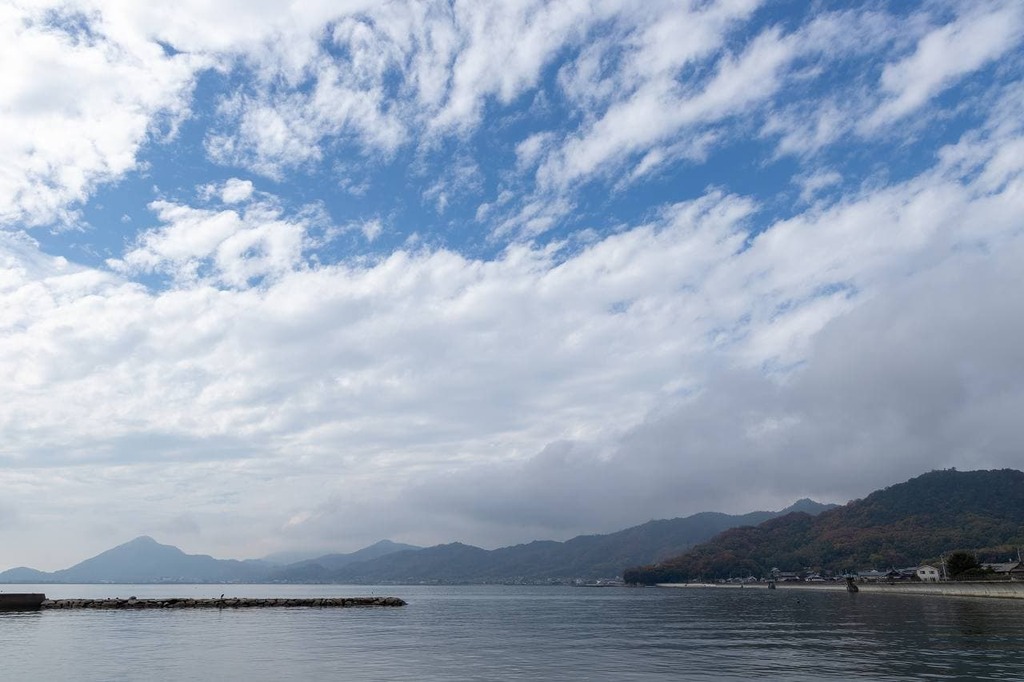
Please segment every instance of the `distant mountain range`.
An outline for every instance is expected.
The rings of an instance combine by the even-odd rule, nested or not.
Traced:
[[[70,567],[49,573],[22,567],[0,572],[0,583],[195,583],[270,582],[299,583],[532,583],[611,578],[623,575],[631,582],[646,583],[748,575],[763,576],[774,567],[784,570],[812,569],[837,572],[853,569],[901,567],[938,559],[941,554],[959,550],[975,551],[982,560],[1004,560],[1024,545],[1024,472],[1008,469],[996,471],[934,471],[874,493],[840,507],[803,500],[779,512],[755,512],[737,516],[708,512],[677,519],[652,521],[610,534],[580,536],[564,542],[540,541],[492,550],[456,543],[424,548],[384,541],[350,554],[329,554],[285,565],[265,560],[223,560],[204,555],[191,555],[143,536]]]
[[[353,563],[328,574],[330,582],[356,583],[377,582],[409,583],[428,582],[475,583],[500,582],[535,582],[602,579],[620,577],[623,569],[640,561],[658,561],[704,540],[727,528],[756,524],[798,510],[808,513],[818,513],[832,507],[807,500],[802,500],[780,512],[755,512],[739,515],[705,512],[683,518],[653,521],[610,534],[579,536],[564,542],[538,541],[489,551],[460,543],[440,545],[413,552],[407,551],[389,554],[371,561]]]
[[[332,574],[352,564],[371,561],[394,553],[422,551],[422,547],[382,540],[375,544],[352,553],[342,554],[337,553],[324,555],[313,559],[296,562],[273,571],[271,579],[278,582],[309,583],[331,582]]]
[[[540,541],[492,550],[457,543],[421,548],[385,540],[352,553],[326,555],[285,565],[265,560],[223,560],[204,555],[190,555],[173,546],[163,545],[144,535],[66,569],[50,572],[21,567],[0,572],[0,583],[235,583],[260,582],[311,583],[430,583],[535,582],[581,580],[618,577],[626,566],[660,561],[732,527],[757,524],[795,511],[815,514],[834,507],[804,499],[781,512],[754,512],[740,516],[706,512],[683,518],[652,521],[611,534],[580,536],[564,542]]]
[[[961,472],[954,470],[934,471],[875,492],[864,498],[813,516],[796,512],[752,527],[733,528],[668,560],[628,570],[625,575],[628,582],[647,584],[752,575],[765,577],[772,568],[788,571],[810,569],[838,573],[850,570],[899,568],[937,560],[943,555],[962,549],[974,553],[984,561],[1001,561],[1016,557],[1017,548],[1024,546],[1024,472],[1011,469]]]

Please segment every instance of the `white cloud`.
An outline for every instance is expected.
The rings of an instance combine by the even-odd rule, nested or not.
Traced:
[[[452,198],[459,199],[469,194],[478,192],[481,186],[482,172],[480,167],[475,160],[465,156],[459,156],[448,163],[442,175],[433,183],[423,191],[422,197],[425,202],[432,202],[438,215],[444,214]]]
[[[91,34],[40,22],[44,12],[0,6],[0,58],[21,66],[0,73],[0,125],[26,133],[0,142],[0,219],[9,225],[65,220],[98,187],[135,169],[140,148],[186,119],[195,74],[207,67],[232,84],[204,141],[213,159],[286,181],[328,159],[335,176],[314,179],[348,192],[337,202],[351,212],[336,228],[323,204],[297,209],[236,177],[201,185],[199,205],[164,198],[149,204],[156,220],[101,270],[47,255],[22,232],[0,232],[0,463],[0,548],[42,528],[60,528],[71,548],[109,547],[111,508],[139,534],[157,528],[224,553],[250,556],[285,534],[326,544],[391,537],[419,542],[459,539],[489,544],[599,530],[715,506],[733,511],[790,502],[795,495],[854,495],[935,464],[1012,465],[1020,398],[1019,318],[1022,196],[1021,86],[1004,80],[985,89],[988,121],[937,151],[934,166],[893,184],[815,155],[847,137],[876,108],[881,126],[924,110],[939,93],[1012,50],[1020,30],[1018,5],[989,3],[939,27],[930,15],[834,14],[791,28],[745,26],[759,3],[489,3],[311,3],[292,13],[271,2],[194,2],[168,8],[143,2],[87,5]],[[778,212],[779,199],[686,187],[662,205],[640,201],[622,225],[574,232],[559,242],[528,241],[558,227],[593,198],[577,191],[594,179],[621,193],[686,159],[699,163],[736,134],[759,130],[799,166],[791,179],[807,204]],[[379,252],[398,224],[386,208],[366,207],[388,180],[360,178],[360,170],[408,151],[418,178],[430,177],[424,159],[451,144],[445,169],[408,193],[450,215],[469,204],[492,236],[490,258],[439,248],[428,226],[416,225],[398,251]],[[521,99],[546,103],[541,129],[484,115]],[[508,168],[483,168],[473,144],[504,125]],[[866,77],[823,90],[830,68],[847,57]],[[314,252],[344,230],[376,256],[356,253]],[[790,456],[815,462],[793,474]],[[113,503],[92,493],[117,488]]]
[[[793,178],[800,188],[800,197],[803,202],[811,202],[821,191],[831,187],[834,187],[842,182],[843,178],[841,174],[834,170],[822,169],[804,176]]]
[[[533,1],[510,3],[456,3],[452,19],[462,42],[462,48],[452,63],[448,93],[442,105],[429,123],[430,129],[443,131],[447,129],[465,130],[479,121],[484,98],[493,97],[503,103],[508,103],[538,81],[541,69],[560,50],[582,39],[592,25],[620,9],[613,3],[604,4],[572,0],[568,2],[548,3]]]
[[[789,154],[802,155],[810,155],[835,142],[851,131],[857,119],[851,119],[851,110],[857,106],[851,103],[841,107],[833,101],[812,101],[791,106],[781,111],[773,112],[767,119],[763,128],[763,134],[770,136],[778,136],[777,152],[780,156]]]
[[[87,199],[97,184],[113,181],[136,167],[136,153],[156,130],[172,131],[178,120],[188,114],[188,99],[196,70],[208,64],[203,58],[186,55],[167,57],[156,43],[138,38],[122,40],[94,13],[76,14],[71,6],[19,5],[5,4],[0,10],[0,62],[18,68],[5,68],[0,75],[0,129],[18,132],[0,137],[0,224],[40,225],[58,221],[74,221],[73,207]],[[86,21],[87,29],[78,26]]]
[[[1024,6],[1011,0],[1002,2],[988,2],[969,5],[967,11],[952,22],[932,30],[919,41],[913,54],[897,62],[886,65],[881,77],[881,88],[889,96],[862,125],[864,131],[869,132],[908,115],[921,107],[937,94],[971,72],[982,67],[1017,45],[1024,36]]]
[[[929,121],[968,111],[982,115],[991,104],[990,95],[984,88],[969,91],[953,105],[933,107],[937,96],[987,65],[1002,60],[1014,61],[1012,47],[1021,41],[1024,16],[1018,2],[980,2],[962,6],[960,15],[951,20],[942,14],[944,5],[923,8],[903,17],[867,10],[842,12],[815,18],[802,31],[806,50],[820,52],[822,59],[789,73],[787,98],[780,98],[766,114],[762,132],[766,137],[777,137],[777,156],[792,155],[807,158],[826,151],[828,147],[858,138],[874,140],[881,134],[911,141]],[[822,82],[832,78],[832,65],[840,69],[857,68],[865,77],[821,90]],[[886,62],[895,54],[900,58]]]
[[[537,82],[541,69],[567,42],[581,38],[592,24],[607,15],[583,3],[491,3],[483,5],[409,2],[340,9],[333,18],[329,46],[312,43],[307,21],[297,22],[304,32],[297,37],[304,49],[295,50],[293,39],[268,41],[249,57],[261,70],[257,87],[224,100],[222,128],[208,137],[207,148],[214,159],[224,164],[239,164],[276,179],[287,169],[317,162],[328,139],[348,140],[367,153],[389,155],[418,135],[420,145],[434,145],[438,136],[467,133],[480,123],[484,102],[490,97],[506,104]],[[307,79],[313,84],[307,92],[297,92],[296,84]]]
[[[311,268],[296,256],[303,223],[278,213],[204,210],[165,202],[153,205],[163,226],[148,233],[123,257],[124,267],[177,273],[202,260],[213,276],[181,279],[177,289],[151,293],[117,278],[43,257],[26,240],[5,241],[0,302],[0,375],[9,393],[0,415],[7,466],[57,468],[74,461],[98,473],[107,462],[142,471],[183,490],[206,537],[216,537],[217,511],[246,517],[250,547],[280,533],[290,517],[307,519],[292,530],[331,538],[339,517],[382,505],[352,490],[370,490],[393,508],[360,532],[390,534],[387,523],[402,523],[409,540],[460,538],[489,544],[597,530],[712,506],[769,504],[797,493],[854,495],[929,463],[1010,464],[1018,393],[1002,368],[1019,366],[1011,306],[1020,282],[1021,165],[998,154],[1020,136],[997,106],[989,133],[946,149],[935,167],[904,183],[872,190],[773,224],[752,239],[745,228],[758,209],[747,199],[716,193],[670,207],[653,219],[565,254],[559,246],[512,245],[496,260],[473,260],[446,250],[399,251],[377,260]],[[780,478],[773,473],[792,452],[822,461]],[[64,483],[70,499],[83,495],[91,479]],[[150,489],[143,485],[122,503],[141,506]],[[509,528],[505,512],[524,514],[519,528]],[[244,255],[256,240],[265,245],[262,256]],[[249,287],[254,269],[274,276]],[[762,490],[739,501],[731,490]],[[680,508],[681,489],[692,506]],[[42,523],[34,511],[24,523]]]
[[[550,132],[539,132],[531,135],[519,143],[516,147],[516,160],[517,166],[521,169],[533,167],[544,152],[546,147],[550,145],[555,135]]]
[[[383,230],[383,226],[380,219],[374,219],[363,222],[360,226],[360,230],[367,241],[372,243],[374,241],[379,237]]]
[[[281,180],[285,170],[321,159],[319,141],[326,133],[310,115],[306,99],[299,95],[287,95],[268,102],[237,96],[222,104],[221,112],[238,126],[237,133],[209,135],[206,144],[206,150],[211,159],[224,165],[242,165],[275,180]]]
[[[224,203],[231,204],[237,203],[248,200],[252,196],[254,189],[253,182],[246,180],[242,180],[235,178],[227,180],[221,190],[221,198]]]
[[[777,31],[771,30],[755,38],[740,56],[729,55],[718,61],[715,74],[706,81],[681,84],[676,80],[680,71],[721,47],[732,24],[753,10],[754,2],[711,6],[702,12],[674,12],[657,20],[668,20],[668,25],[659,22],[646,27],[617,76],[618,81],[608,108],[546,158],[537,172],[538,184],[543,188],[563,189],[573,183],[615,169],[633,154],[647,152],[679,136],[682,129],[742,113],[746,106],[771,94],[778,85],[778,71],[795,53],[796,40],[782,38]],[[574,71],[575,78],[605,78],[591,67]],[[590,84],[569,84],[570,92],[587,90]],[[676,153],[686,155],[688,148],[675,144]],[[700,155],[697,146],[692,153]]]
[[[351,14],[339,12],[331,26],[332,47],[310,43],[309,21],[295,22],[294,30],[304,31],[291,40],[269,40],[248,56],[260,77],[256,86],[224,100],[222,127],[207,137],[207,149],[214,159],[224,164],[238,164],[278,180],[285,170],[318,162],[329,139],[352,142],[365,153],[389,155],[413,139],[430,148],[440,136],[469,134],[480,122],[485,101],[507,104],[538,84],[542,71],[558,53],[591,37],[606,50],[618,49],[614,40],[599,36],[611,24],[618,35],[627,35],[633,51],[619,71],[610,77],[597,68],[603,56],[589,45],[561,82],[580,105],[608,104],[592,94],[597,91],[634,100],[631,108],[619,105],[618,114],[634,123],[649,120],[641,145],[661,139],[683,123],[658,122],[656,101],[660,96],[685,102],[698,109],[681,115],[686,121],[723,116],[719,108],[760,96],[759,88],[772,88],[773,77],[767,74],[778,66],[762,41],[753,45],[760,50],[737,68],[723,61],[721,78],[699,98],[667,92],[679,69],[718,50],[729,30],[756,10],[757,1],[719,3],[684,13],[673,3],[645,5],[642,10],[622,3],[580,2],[562,3],[539,2],[474,4],[391,3]],[[284,29],[288,22],[270,18],[258,35]],[[592,144],[608,133],[616,119],[609,118],[604,127],[593,130]],[[252,49],[252,42],[239,39],[239,48]],[[300,91],[295,87],[304,80],[313,85]],[[632,148],[625,142],[621,154]]]
[[[700,277],[703,295],[716,299],[720,315],[738,295],[738,310],[750,310],[748,323],[739,314],[728,341],[737,363],[695,347],[692,358],[704,356],[708,364],[691,366],[690,390],[670,398],[622,437],[553,441],[526,460],[463,466],[456,475],[426,477],[413,491],[414,504],[439,516],[477,519],[461,536],[487,546],[489,536],[522,541],[537,537],[564,537],[708,509],[779,508],[804,494],[839,503],[936,467],[1019,467],[1016,416],[1024,401],[1021,347],[1013,342],[1023,331],[1016,301],[1024,294],[1024,248],[1018,219],[1008,217],[1024,196],[1020,179],[990,195],[980,180],[961,186],[943,184],[940,173],[929,173],[910,183],[807,218],[806,229],[818,233],[836,255],[801,248],[810,235],[795,236],[786,222],[775,226],[749,248]],[[857,289],[832,295],[813,294],[829,278],[848,276]],[[783,358],[796,367],[775,378],[761,367],[767,357]],[[788,251],[808,267],[795,269],[783,254]],[[635,512],[628,520],[621,515],[624,508]]]
[[[808,73],[823,73],[829,60],[893,41],[892,17],[869,11],[826,14],[786,35],[770,28],[735,51],[722,49],[760,4],[752,1],[707,4],[683,11],[675,4],[578,3],[498,3],[481,6],[439,3],[316,3],[295,14],[257,2],[212,7],[193,1],[173,11],[122,3],[83,7],[94,38],[84,42],[42,20],[45,11],[8,8],[0,15],[9,51],[31,69],[10,70],[3,90],[10,101],[5,127],[30,131],[1,150],[7,170],[0,177],[0,218],[35,223],[74,219],[68,208],[87,198],[96,184],[113,180],[135,167],[137,153],[157,121],[164,129],[188,114],[187,95],[202,68],[250,68],[257,79],[222,101],[220,124],[208,133],[206,148],[212,159],[279,179],[287,171],[320,163],[328,146],[353,143],[360,154],[390,156],[405,144],[434,145],[439,135],[465,135],[480,123],[485,101],[507,104],[538,85],[541,73],[559,53],[579,48],[579,54],[560,70],[559,87],[576,107],[583,125],[556,147],[548,134],[525,139],[518,151],[521,173],[537,164],[540,188],[561,191],[575,183],[625,170],[622,188],[681,158],[703,159],[720,138],[712,129],[771,100],[783,84],[803,77],[788,68],[797,60],[818,54],[818,68],[802,67]],[[906,115],[950,84],[1009,50],[1019,40],[1022,17],[1017,4],[987,3],[928,33],[910,56],[886,67],[880,82],[888,98],[864,126]],[[780,137],[780,153],[810,153],[841,138],[874,101],[852,93],[851,101],[773,108],[764,131]],[[58,138],[52,131],[74,128],[77,139]],[[42,101],[54,120],[32,114]],[[168,57],[161,46],[151,36],[181,52]],[[75,77],[63,86],[53,79]],[[544,231],[536,222],[529,234]]]
[[[216,211],[192,208],[158,200],[150,206],[157,214],[163,226],[140,234],[133,248],[121,258],[108,261],[108,265],[117,271],[125,273],[163,273],[171,276],[180,283],[208,280],[243,287],[256,279],[288,273],[301,263],[307,225],[283,220],[277,208],[258,204],[250,206],[243,214],[233,210]]]

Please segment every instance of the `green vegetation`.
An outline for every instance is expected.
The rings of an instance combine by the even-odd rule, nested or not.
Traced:
[[[950,555],[946,561],[946,569],[949,576],[955,579],[963,575],[981,568],[980,563],[973,554],[966,552],[955,552]]]
[[[797,512],[756,526],[730,529],[683,554],[661,563],[626,570],[624,580],[638,584],[767,575],[774,566],[787,571],[809,569],[839,574],[850,570],[912,566],[955,550],[973,550],[986,560],[1014,555],[1016,547],[1024,544],[1024,472],[1013,470],[959,472],[954,469],[933,472],[875,492],[865,498],[813,517]]]

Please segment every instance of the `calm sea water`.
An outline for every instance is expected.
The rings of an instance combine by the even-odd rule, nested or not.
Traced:
[[[395,595],[410,602],[405,608],[128,611],[82,611],[0,614],[0,680],[76,681],[161,680],[271,681],[286,680],[583,680],[728,679],[809,680],[1024,679],[1024,601],[798,591],[525,587],[169,586],[3,586],[3,591],[42,591],[52,598],[72,597],[263,596]]]

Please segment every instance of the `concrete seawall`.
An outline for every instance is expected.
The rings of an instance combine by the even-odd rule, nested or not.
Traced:
[[[857,583],[861,592],[904,594],[937,595],[948,596],[1024,599],[1024,582],[945,582],[941,583]]]
[[[289,607],[324,608],[381,607],[394,607],[407,605],[404,600],[394,597],[338,597],[334,598],[220,598],[211,599],[179,598],[155,599],[66,599],[44,600],[39,608],[46,610],[90,609],[201,609]]]
[[[912,582],[880,583],[862,582],[856,583],[860,593],[908,594],[1013,599],[1024,599],[1024,581],[1002,582],[978,582],[955,582],[921,583]],[[798,590],[803,591],[821,590],[828,591],[846,591],[846,583],[777,583],[777,590],[782,591]],[[658,586],[677,588],[750,589],[767,589],[767,584],[763,583],[740,585],[735,584],[665,583]]]

